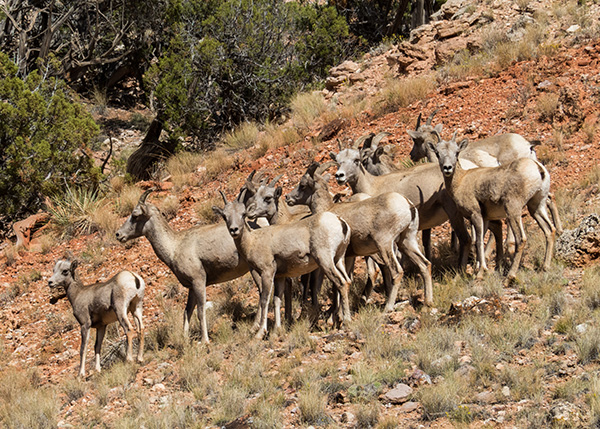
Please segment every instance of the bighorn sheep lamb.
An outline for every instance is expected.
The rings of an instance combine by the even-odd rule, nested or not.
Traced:
[[[137,362],[143,362],[144,334],[144,326],[142,320],[142,309],[145,286],[144,280],[138,275],[129,271],[121,271],[106,282],[86,286],[82,283],[76,270],[79,262],[69,255],[64,259],[59,259],[54,266],[53,273],[48,283],[52,295],[50,302],[54,304],[60,299],[66,296],[73,307],[73,314],[81,326],[80,366],[79,376],[85,377],[85,354],[89,337],[90,328],[96,328],[95,355],[95,371],[100,372],[100,357],[102,344],[107,326],[117,320],[124,330],[127,341],[127,352],[126,357],[127,361],[132,361],[134,329],[129,320],[127,313],[132,313],[136,322],[139,340],[139,348],[137,356]]]
[[[348,293],[350,282],[345,270],[344,257],[350,238],[350,230],[347,223],[332,213],[326,212],[289,224],[275,225],[254,230],[250,229],[246,221],[246,209],[243,203],[243,191],[236,200],[228,202],[225,195],[221,193],[225,204],[224,208],[213,207],[216,213],[222,216],[239,252],[247,261],[260,292],[261,321],[259,330],[256,334],[257,338],[262,338],[267,330],[267,320],[268,302],[273,290],[275,281],[279,282],[284,281],[286,277],[294,277],[311,272],[320,267],[341,294],[342,323],[350,321],[350,313]]]
[[[419,230],[423,230],[423,242],[425,250],[425,256],[429,261],[431,258],[429,229],[449,220],[458,237],[460,245],[459,264],[463,267],[467,262],[471,239],[465,227],[463,217],[459,214],[454,202],[444,188],[444,179],[437,166],[431,164],[419,165],[412,168],[380,176],[374,176],[365,169],[361,162],[359,150],[353,148],[342,149],[338,154],[331,152],[330,156],[339,166],[335,176],[339,185],[348,183],[354,193],[364,193],[373,196],[388,192],[397,192],[405,197],[415,205],[419,212]]]
[[[481,277],[487,268],[485,260],[483,238],[486,221],[506,218],[515,238],[516,249],[513,261],[507,276],[507,283],[514,279],[520,265],[526,241],[521,215],[523,207],[527,206],[530,213],[542,230],[546,238],[546,248],[543,266],[544,271],[549,268],[553,250],[555,229],[548,216],[546,203],[550,187],[550,175],[542,164],[532,158],[522,158],[498,167],[485,167],[468,170],[462,169],[458,160],[460,152],[467,148],[468,140],[464,139],[457,144],[456,131],[450,141],[443,141],[439,135],[437,144],[428,143],[429,149],[438,157],[439,167],[443,174],[447,190],[464,216],[470,219],[476,230],[477,257],[479,265],[478,277]]]
[[[189,289],[188,298],[184,314],[184,333],[188,335],[190,319],[197,305],[202,338],[201,342],[209,343],[206,319],[206,285],[217,284],[238,278],[248,272],[248,266],[244,258],[241,258],[225,223],[194,227],[181,231],[174,231],[156,206],[145,202],[150,191],[145,191],[129,217],[116,233],[116,237],[121,243],[144,235],[151,244],[157,257],[167,265],[183,286]]]
[[[345,256],[352,261],[346,261],[347,266],[353,263],[354,257],[379,254],[391,274],[392,286],[388,293],[385,311],[393,310],[403,271],[395,252],[396,246],[419,268],[425,284],[425,305],[433,306],[431,264],[420,251],[417,240],[419,217],[417,210],[407,198],[395,192],[383,193],[361,201],[334,204],[328,189],[327,181],[320,174],[327,164],[320,169],[318,163],[314,163],[303,176],[299,184],[285,199],[290,204],[308,204],[313,213],[329,211],[338,215],[350,225],[351,233],[350,244]]]

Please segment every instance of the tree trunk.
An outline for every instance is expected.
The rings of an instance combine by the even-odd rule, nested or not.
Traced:
[[[425,0],[413,0],[412,5],[412,30],[426,23]]]
[[[402,0],[398,7],[396,14],[391,26],[388,29],[387,36],[391,36],[398,33],[401,30],[402,20],[408,6],[410,0]]]
[[[160,142],[159,138],[163,128],[163,123],[157,116],[152,122],[145,137],[139,147],[129,158],[127,162],[126,171],[128,173],[138,180],[146,180],[151,179],[152,173],[152,169],[157,162],[166,158],[173,153],[176,144]]]

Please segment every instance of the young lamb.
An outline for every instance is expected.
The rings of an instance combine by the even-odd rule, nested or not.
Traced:
[[[76,270],[79,262],[68,256],[64,259],[59,259],[54,266],[53,273],[48,282],[51,293],[51,303],[55,304],[59,299],[67,297],[72,306],[74,315],[81,327],[80,367],[79,376],[85,377],[85,353],[88,341],[90,328],[96,328],[95,357],[95,370],[100,373],[100,356],[102,343],[106,330],[106,326],[118,320],[124,331],[127,339],[127,349],[126,360],[132,361],[134,329],[128,318],[127,313],[132,313],[136,322],[139,340],[139,348],[137,356],[137,362],[143,362],[144,334],[144,326],[142,320],[142,309],[145,286],[144,280],[138,275],[129,271],[121,271],[106,282],[89,285],[83,285]]]

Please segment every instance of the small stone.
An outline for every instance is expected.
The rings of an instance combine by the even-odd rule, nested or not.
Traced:
[[[355,417],[352,413],[348,412],[344,412],[341,416],[340,421],[342,423],[353,423],[355,419]]]
[[[419,402],[409,401],[405,403],[397,410],[401,413],[407,413],[411,412],[415,410],[419,407]]]
[[[383,401],[388,402],[395,404],[400,404],[407,401],[409,396],[413,393],[413,389],[409,386],[400,382],[395,388],[389,391],[383,395]]]
[[[588,325],[585,323],[584,323],[577,325],[575,328],[578,333],[582,334],[586,332],[588,328]]]
[[[156,383],[152,388],[152,390],[157,391],[163,391],[167,388],[161,383]]]
[[[575,25],[570,26],[566,31],[572,34],[576,32],[580,29],[580,26],[575,24]]]
[[[481,403],[487,404],[491,403],[495,401],[495,396],[493,392],[491,391],[484,391],[476,394],[474,398],[475,401]]]
[[[511,389],[507,386],[504,386],[501,392],[504,397],[509,398],[511,393],[510,390]]]

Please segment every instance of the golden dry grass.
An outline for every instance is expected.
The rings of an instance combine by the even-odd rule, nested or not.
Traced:
[[[378,116],[394,111],[402,107],[405,107],[416,101],[424,98],[438,86],[434,75],[426,75],[412,78],[396,79],[389,79],[381,92],[374,102],[374,113]]]

